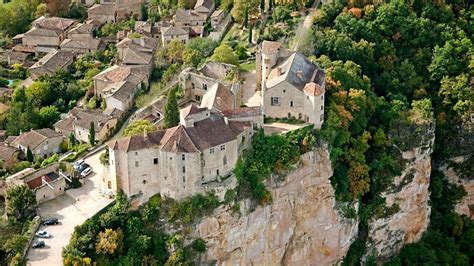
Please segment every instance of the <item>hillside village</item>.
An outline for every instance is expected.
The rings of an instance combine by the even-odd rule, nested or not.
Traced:
[[[470,243],[474,242],[472,163],[474,142],[473,45],[474,6],[469,1],[413,2],[395,1],[167,0],[5,0],[0,3],[0,265],[185,265],[189,264],[342,265],[382,264],[397,265],[473,265],[474,253]]]

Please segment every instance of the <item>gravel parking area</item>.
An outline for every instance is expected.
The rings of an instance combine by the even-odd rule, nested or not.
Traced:
[[[47,247],[39,249],[29,249],[27,257],[27,265],[45,265],[50,266],[63,265],[61,253],[63,248],[69,241],[75,226],[79,225],[109,204],[113,200],[104,197],[100,195],[100,181],[105,170],[99,161],[100,152],[85,160],[92,166],[93,172],[87,177],[84,185],[80,188],[68,190],[60,197],[44,203],[39,206],[39,213],[42,219],[53,218],[58,218],[60,223],[58,225],[46,226],[41,226],[38,230],[45,230],[51,234],[51,238],[44,240]],[[34,241],[39,240],[36,237]]]

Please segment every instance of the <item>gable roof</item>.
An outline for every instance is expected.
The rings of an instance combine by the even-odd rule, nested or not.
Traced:
[[[59,37],[62,33],[62,31],[60,30],[50,29],[33,27],[28,31],[25,34],[25,36],[35,36],[54,37]]]
[[[55,30],[64,31],[74,24],[76,22],[72,19],[63,18],[57,17],[48,17],[42,16],[32,22],[32,25],[39,28]]]
[[[157,49],[158,43],[157,39],[145,37],[139,38],[126,38],[121,41],[117,44],[117,48],[121,48],[125,49],[124,53],[123,58],[121,58],[122,63],[127,64],[144,64],[142,65],[149,64],[153,59],[155,50]]]
[[[214,108],[220,110],[224,110],[234,108],[234,97],[230,90],[221,83],[218,82],[211,86],[211,87],[203,96],[201,103],[201,107],[206,107],[210,109]]]
[[[29,147],[30,149],[34,149],[36,148],[47,139],[58,137],[62,137],[62,135],[49,128],[46,128],[42,129],[38,129],[23,133],[17,138],[13,141],[14,146],[19,145],[23,146],[24,147]]]
[[[37,70],[39,69],[46,74],[52,74],[57,71],[66,67],[70,61],[74,58],[74,53],[69,51],[59,50],[53,50],[46,55],[37,62],[32,66],[31,65],[30,70]]]
[[[148,148],[158,147],[166,131],[167,130],[161,130],[159,131],[149,132],[145,134],[141,134],[127,137],[125,137],[110,141],[106,144],[112,149],[118,149],[126,152],[138,150]]]
[[[18,156],[19,151],[18,149],[10,146],[2,145],[5,143],[1,143],[0,146],[0,160],[4,162],[6,162],[12,159],[16,159],[17,154]]]
[[[281,47],[281,43],[272,41],[268,41],[266,40],[262,42],[261,49],[264,54],[268,54],[269,55],[277,53],[280,49]]]
[[[280,64],[274,67],[271,71],[268,78],[267,83],[267,87],[270,88],[284,81],[286,81],[299,90],[303,90],[307,83],[316,82],[322,86],[324,81],[324,71],[314,64],[307,58],[298,52],[294,52],[284,61]]]
[[[169,27],[163,27],[162,30],[162,34],[165,36],[182,35],[188,35],[189,33],[188,31],[181,27],[175,26],[171,26]]]
[[[207,108],[201,108],[195,105],[195,104],[191,104],[181,109],[180,110],[180,117],[186,118],[190,116],[201,112],[205,110],[207,110]]]
[[[76,119],[75,118],[74,126],[78,126],[84,129],[85,129],[89,130],[91,122],[94,123],[94,127],[96,131],[97,132],[101,131],[108,121],[109,121],[116,118],[105,114],[99,111],[91,110],[79,109],[75,115],[74,115]]]
[[[134,90],[137,88],[138,84],[134,82],[128,81],[123,81],[122,82],[114,83],[110,84],[110,85],[105,87],[103,91],[105,95],[105,97],[113,97],[118,100],[122,102],[124,102],[132,95],[133,97]]]
[[[86,10],[88,14],[107,15],[115,15],[116,11],[116,6],[111,4],[94,4],[93,6]]]
[[[198,7],[203,7],[207,9],[208,10],[210,10],[214,4],[214,0],[197,0],[195,5],[194,8],[195,9],[200,8]]]
[[[86,49],[97,50],[101,44],[101,39],[89,38],[91,39],[74,40],[76,39],[66,39],[61,43],[60,48],[63,49]]]
[[[174,21],[177,23],[188,23],[198,21],[206,21],[207,19],[207,15],[203,13],[197,12],[193,10],[183,9],[184,8],[180,8],[178,9],[177,9],[174,17]]]
[[[123,66],[115,65],[104,70],[92,78],[94,79],[112,83],[126,81],[126,80],[139,83],[148,79],[148,71],[145,66],[141,67],[141,66],[136,67],[128,66]]]
[[[92,35],[92,33],[95,27],[95,25],[88,23],[86,24],[80,23],[68,31],[68,34],[88,34]]]

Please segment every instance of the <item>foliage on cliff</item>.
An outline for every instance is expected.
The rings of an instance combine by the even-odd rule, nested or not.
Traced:
[[[316,143],[316,133],[311,125],[295,131],[280,135],[265,136],[262,128],[252,137],[252,146],[250,150],[246,151],[237,163],[234,172],[239,183],[238,191],[241,196],[250,196],[262,204],[271,201],[271,197],[264,183],[271,175],[278,175],[288,170],[297,163],[301,155],[310,150]]]
[[[361,199],[360,211],[361,231],[365,232],[365,225],[368,218],[382,212],[385,200],[379,194],[392,184],[392,177],[399,173],[404,164],[399,155],[401,151],[405,151],[421,145],[429,145],[435,131],[434,157],[437,161],[458,155],[472,154],[472,133],[468,132],[472,124],[469,117],[474,111],[474,96],[472,88],[474,51],[473,38],[474,20],[472,3],[457,1],[436,2],[395,0],[387,2],[338,0],[331,4],[322,6],[314,20],[312,41],[314,45],[315,59],[327,71],[326,118],[322,134],[330,145],[334,171],[332,182],[339,200]],[[431,218],[433,223],[420,246],[415,246],[417,253],[412,253],[412,248],[403,249],[401,264],[423,264],[410,255],[424,253],[438,257],[427,262],[437,264],[473,263],[469,250],[472,244],[459,248],[462,237],[446,229],[440,230],[438,224],[444,223],[449,227],[456,223],[443,220],[450,219],[469,228],[470,223],[452,214],[452,203],[444,213],[451,218],[445,218],[435,210]],[[358,263],[361,245],[359,240],[348,258],[353,263]],[[456,254],[461,258],[457,261],[441,258],[443,253]],[[436,201],[435,184],[431,185],[433,206]],[[451,199],[444,196],[438,200],[446,206]],[[434,181],[446,183],[442,177],[433,177]]]
[[[183,236],[178,234],[172,235],[166,234],[164,228],[167,223],[176,226],[186,225],[212,210],[219,204],[217,197],[211,193],[196,195],[178,202],[168,198],[162,198],[158,196],[152,197],[149,202],[137,210],[133,210],[123,192],[118,192],[114,203],[81,225],[76,227],[69,243],[63,250],[64,265],[81,265],[87,262],[95,262],[99,265],[174,265],[186,263],[195,260],[196,255],[206,250],[205,242],[199,239],[195,240],[190,245],[185,245]]]

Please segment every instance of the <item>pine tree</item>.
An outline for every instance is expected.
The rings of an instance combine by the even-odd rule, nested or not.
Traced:
[[[171,90],[168,94],[167,101],[166,105],[164,109],[165,115],[164,122],[164,126],[167,128],[173,127],[178,125],[179,123],[179,112],[176,94],[176,88]]]
[[[26,157],[27,161],[32,162],[34,161],[34,157],[32,152],[30,148],[28,147],[27,146]]]
[[[89,142],[91,146],[94,146],[95,144],[95,127],[94,122],[91,121],[90,125],[89,134]]]

